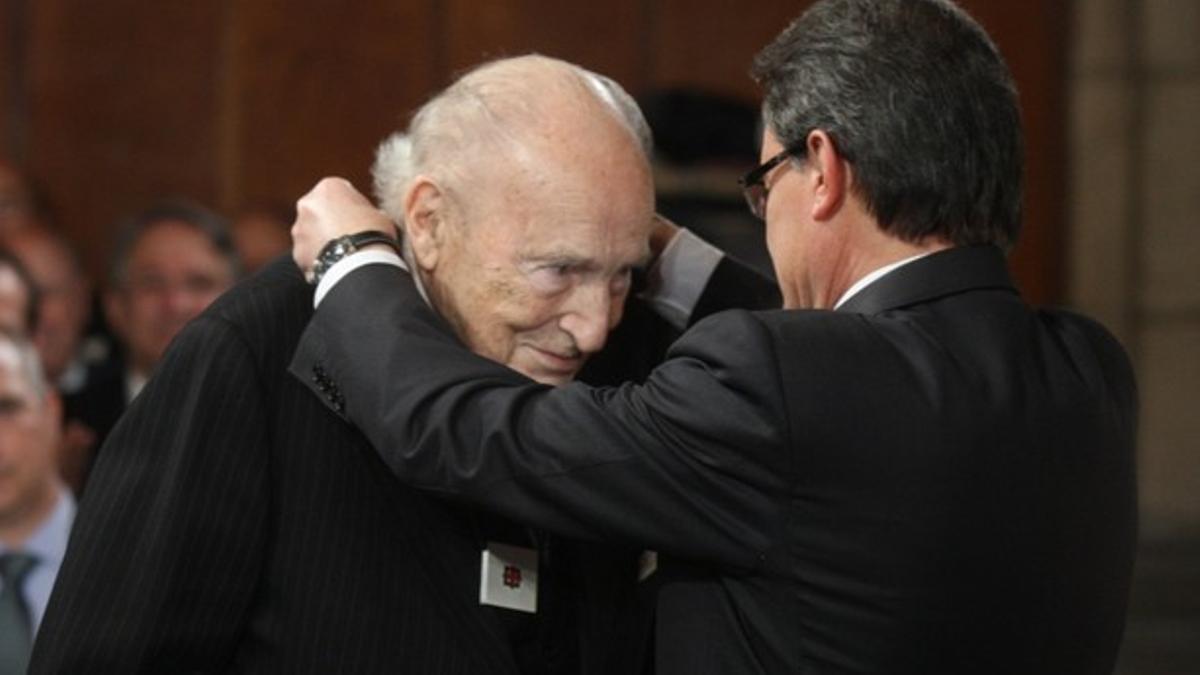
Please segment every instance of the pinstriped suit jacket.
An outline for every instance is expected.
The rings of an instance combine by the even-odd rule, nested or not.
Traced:
[[[468,521],[398,485],[359,434],[327,411],[285,369],[311,310],[311,291],[289,259],[282,259],[225,295],[179,335],[157,373],[109,437],[80,506],[73,537],[35,647],[30,673],[180,673],[207,672],[302,673],[516,673],[517,669],[496,617],[477,603],[478,547]]]

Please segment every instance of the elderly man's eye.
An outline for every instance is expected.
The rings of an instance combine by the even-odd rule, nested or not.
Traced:
[[[568,264],[549,264],[538,267],[530,274],[530,278],[535,287],[545,292],[556,292],[565,289],[570,283],[575,268]]]

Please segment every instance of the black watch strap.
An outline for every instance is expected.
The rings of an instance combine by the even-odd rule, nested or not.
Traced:
[[[391,247],[397,254],[401,255],[400,246],[395,239],[377,230],[369,230],[339,237],[331,240],[325,244],[317,255],[309,276],[309,282],[314,286],[319,284],[325,273],[335,264],[347,256],[369,245],[376,244],[383,244]]]

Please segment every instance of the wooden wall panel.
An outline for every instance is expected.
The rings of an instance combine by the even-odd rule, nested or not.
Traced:
[[[86,263],[95,274],[101,270],[108,251],[108,231],[113,220],[163,194],[184,195],[207,202],[215,196],[213,175],[217,84],[214,54],[217,50],[219,6],[208,3],[146,3],[133,0],[108,0],[98,3],[40,0],[28,6],[29,84],[29,132],[27,140],[31,171],[42,181],[62,225],[81,245]]]
[[[758,89],[748,75],[753,56],[811,3],[792,0],[761,0],[748,6],[740,3],[712,2],[698,3],[693,0],[657,0],[654,15],[654,31],[651,84],[657,87],[687,86],[757,102],[760,97]]]
[[[547,0],[367,0],[341,4],[320,0],[228,0],[212,3],[144,3],[131,0],[0,0],[0,119],[4,124],[0,153],[21,145],[35,177],[45,186],[66,230],[83,243],[89,268],[99,272],[108,249],[109,227],[115,218],[161,194],[184,194],[229,210],[254,201],[292,201],[324,174],[343,174],[365,187],[372,150],[386,133],[404,124],[410,111],[459,70],[487,58],[536,51],[565,58],[615,77],[634,93],[667,86],[690,86],[757,102],[760,93],[747,74],[753,55],[809,4],[806,0],[762,0],[750,8],[716,0],[617,0],[604,4]],[[1069,4],[1024,0],[962,0],[995,36],[1021,87],[1027,133],[1028,167],[1026,228],[1013,264],[1026,291],[1037,302],[1061,298],[1066,29]],[[24,44],[13,60],[13,34]]]
[[[1011,258],[1011,265],[1026,297],[1037,304],[1060,303],[1065,297],[1064,266],[1067,114],[1066,107],[1067,44],[1069,44],[1070,2],[1045,2],[1041,0],[961,0],[961,4],[989,31],[1012,71],[1020,92],[1026,155],[1025,193],[1025,217],[1020,240]]]
[[[454,73],[488,59],[534,52],[569,60],[614,78],[632,91],[641,84],[644,74],[645,45],[648,39],[643,0],[611,0],[602,3],[564,2],[553,0],[511,0],[507,2],[479,2],[475,0],[448,0],[442,4],[445,63],[448,73],[447,82]]]
[[[20,118],[16,88],[21,71],[19,47],[16,43],[21,27],[17,14],[23,0],[0,0],[0,80],[0,158],[15,158],[20,137],[24,133],[19,130]]]
[[[225,128],[229,144],[222,156],[222,204],[232,209],[245,202],[294,200],[324,175],[343,175],[365,188],[374,148],[384,136],[406,123],[408,113],[432,91],[439,81],[435,51],[433,3],[380,0],[335,4],[325,0],[237,2],[231,25],[232,56],[228,65]]]

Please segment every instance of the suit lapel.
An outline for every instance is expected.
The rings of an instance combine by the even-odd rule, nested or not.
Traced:
[[[874,314],[972,290],[991,289],[1004,290],[1017,293],[1008,271],[1005,256],[999,248],[989,245],[952,248],[926,256],[890,272],[866,287],[840,307],[836,311],[863,314]]]

